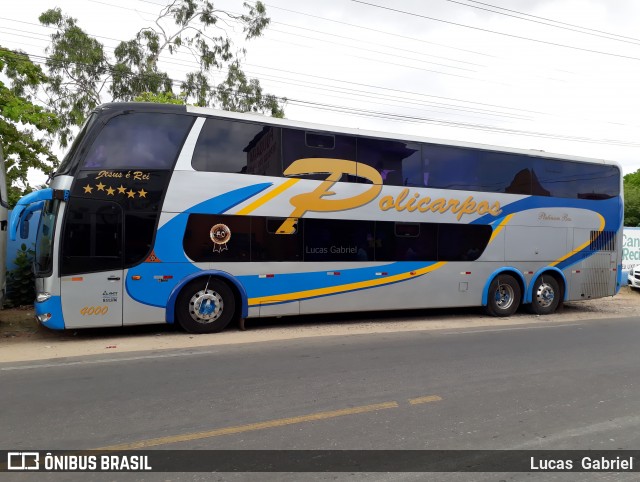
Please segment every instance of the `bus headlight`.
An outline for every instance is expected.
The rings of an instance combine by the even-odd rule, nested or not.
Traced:
[[[47,292],[39,292],[36,297],[36,301],[40,303],[44,302],[51,298],[51,294]]]

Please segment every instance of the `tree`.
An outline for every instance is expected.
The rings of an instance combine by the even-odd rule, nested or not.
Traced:
[[[247,79],[241,68],[240,60],[246,53],[245,49],[234,50],[233,41],[224,29],[232,23],[241,25],[245,41],[260,36],[269,23],[264,5],[258,0],[254,5],[243,3],[246,13],[236,14],[215,9],[213,3],[208,0],[174,0],[163,7],[153,25],[140,30],[133,39],[120,42],[111,57],[105,50],[104,45],[80,28],[75,19],[63,14],[59,8],[47,10],[39,18],[43,25],[56,27],[48,53],[47,66],[49,70],[50,82],[46,89],[49,96],[49,105],[63,120],[58,131],[61,144],[66,147],[75,126],[81,125],[90,110],[106,101],[128,101],[144,96],[155,101],[180,100],[202,106],[213,106],[229,110],[266,112],[275,117],[284,117],[283,104],[275,96],[264,94],[257,79]],[[181,81],[174,80],[159,65],[161,55],[174,55],[181,50],[191,52],[198,66]],[[174,85],[179,85],[182,94],[176,97],[173,92]],[[222,79],[217,83],[212,80],[214,74]],[[223,68],[228,69],[225,77],[222,73]]]
[[[156,94],[148,92],[144,92],[134,98],[134,101],[139,102],[146,102],[168,104],[173,104],[182,105],[186,104],[186,95],[182,93],[183,94],[176,95],[171,92],[163,92]]]
[[[628,174],[623,177],[623,181],[625,185],[632,185],[638,187],[640,187],[640,170],[639,168],[636,172]]]
[[[9,307],[14,307],[26,305],[32,305],[36,295],[35,290],[35,276],[32,269],[34,253],[33,249],[27,248],[26,244],[22,243],[20,248],[17,252],[16,257],[14,261],[15,267],[7,273],[7,293],[6,302]]]
[[[56,157],[52,152],[50,135],[57,131],[60,125],[58,117],[53,113],[33,103],[33,91],[48,81],[41,68],[33,63],[25,53],[6,49],[0,46],[0,72],[9,79],[9,85],[5,85],[0,79],[0,139],[2,144],[7,172],[9,202],[12,206],[24,194],[33,190],[27,179],[28,168],[32,168],[40,170],[50,175],[58,162]]]
[[[640,226],[640,169],[633,173],[631,173],[624,176],[624,225],[630,227]]]

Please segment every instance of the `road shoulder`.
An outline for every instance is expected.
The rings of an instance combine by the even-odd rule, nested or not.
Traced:
[[[606,318],[637,318],[640,306],[640,293],[624,287],[616,297],[568,303],[561,312],[547,317],[520,313],[508,318],[496,318],[485,316],[479,309],[398,311],[386,313],[366,313],[335,315],[311,316],[265,320],[251,320],[248,324],[249,331],[241,331],[231,328],[223,333],[207,335],[192,335],[181,332],[168,325],[109,329],[73,330],[61,332],[50,331],[32,322],[25,327],[15,322],[16,329],[12,332],[5,329],[0,340],[0,363],[8,363],[99,355],[104,356],[127,353],[167,350],[176,350],[316,337],[418,331],[476,329],[487,327],[504,327],[582,322]],[[6,321],[0,311],[0,318],[6,328]]]

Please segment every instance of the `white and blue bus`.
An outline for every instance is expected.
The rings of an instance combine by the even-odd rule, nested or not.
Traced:
[[[36,243],[37,317],[47,328],[62,329],[176,322],[191,333],[219,332],[236,319],[304,314],[427,308],[484,306],[490,315],[510,316],[522,305],[539,314],[552,314],[562,302],[612,296],[620,289],[622,220],[621,171],[614,163],[529,151],[331,127],[186,106],[125,103],[102,105],[92,113],[47,188],[22,198],[9,223],[14,236],[26,211],[42,209]]]

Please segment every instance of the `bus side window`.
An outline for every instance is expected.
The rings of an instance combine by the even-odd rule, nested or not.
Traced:
[[[158,213],[148,213],[131,211],[126,213],[125,218],[125,266],[129,267],[142,262],[146,259],[151,250],[154,232],[158,216]]]
[[[374,257],[374,221],[364,221],[304,218],[303,222],[304,236],[304,261],[372,261]]]
[[[413,223],[377,221],[375,228],[375,261],[435,261],[437,257],[437,243],[438,223]]]
[[[303,257],[302,233],[300,226],[302,220],[298,219],[296,232],[292,234],[277,234],[277,230],[287,218],[277,218],[251,217],[251,261],[302,261]]]
[[[620,174],[615,166],[611,166],[595,164],[589,164],[540,158],[534,161],[534,172],[540,183],[548,194],[554,197],[588,199],[607,199],[619,195],[619,178]]]
[[[207,214],[190,214],[187,223],[183,240],[183,247],[186,254],[189,258],[197,262],[210,262],[214,261],[223,262],[229,261],[240,262],[250,262],[251,224],[251,218],[246,216]]]
[[[356,161],[356,137],[342,134],[319,133],[297,129],[283,129],[282,135],[283,173],[293,163],[301,159],[314,158],[337,159],[352,161]],[[327,174],[323,172],[295,176],[307,179],[326,180]],[[344,174],[340,181],[350,181],[356,179]]]
[[[358,138],[357,153],[357,160],[359,164],[366,164],[377,170],[382,178],[383,184],[388,185],[419,187],[424,187],[423,171],[420,145],[416,143],[367,138]],[[358,182],[371,183],[365,178],[359,178]]]
[[[474,261],[480,257],[487,246],[492,233],[492,228],[488,225],[480,225],[466,224],[462,225],[450,224],[440,224],[438,231],[438,261]]]
[[[424,177],[428,187],[486,192],[506,193],[527,195],[531,194],[533,181],[530,167],[526,161],[528,157],[507,153],[471,148],[430,144],[423,144],[423,156],[425,168]]]
[[[198,171],[218,172],[272,176],[281,176],[280,145],[280,128],[245,122],[208,118],[204,123],[196,144],[192,160],[192,167]]]

